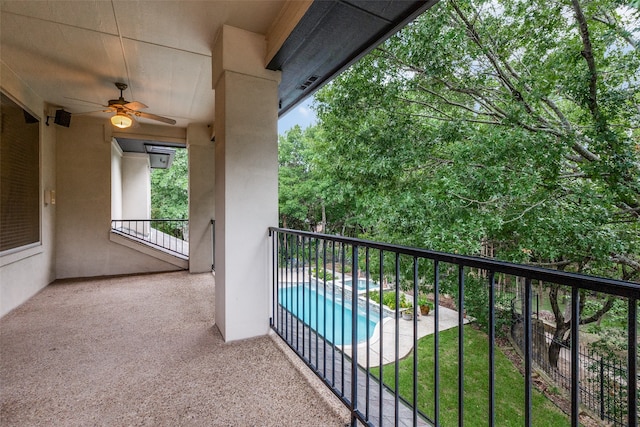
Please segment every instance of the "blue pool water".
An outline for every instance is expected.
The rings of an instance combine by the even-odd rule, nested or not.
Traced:
[[[279,288],[279,303],[293,314],[302,319],[305,323],[330,342],[336,345],[352,345],[352,306],[350,301],[343,304],[341,300],[342,296],[340,289],[336,287],[336,294],[334,299],[331,289],[327,289],[327,295],[323,295],[323,288],[318,292],[307,285]],[[357,339],[359,344],[367,339],[367,321],[365,309],[359,306],[357,316]],[[380,319],[377,313],[369,312],[369,336],[373,335],[374,328]]]

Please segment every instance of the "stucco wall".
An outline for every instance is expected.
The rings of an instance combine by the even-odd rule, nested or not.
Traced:
[[[41,244],[29,249],[11,253],[0,257],[0,317],[7,313],[24,302],[55,279],[55,238],[56,206],[49,204],[44,207],[43,194],[45,189],[56,190],[55,160],[56,130],[54,126],[45,127],[46,117],[46,106],[41,98],[22,83],[19,79],[4,63],[0,62],[0,88],[32,114],[40,119],[40,147],[41,169],[40,183],[41,211]]]
[[[149,157],[147,153],[124,153],[122,157],[122,215],[121,219],[134,219],[138,220],[151,218],[151,173]]]
[[[122,151],[115,140],[112,140],[111,145],[111,219],[122,219],[122,155],[123,155]]]
[[[211,129],[205,125],[189,125],[187,134],[189,162],[189,224],[190,272],[195,273],[210,271],[213,261],[213,249],[211,220],[214,219],[215,193],[215,146],[211,140]]]
[[[111,127],[106,120],[78,117],[74,117],[70,127],[58,129],[56,160],[60,166],[57,171],[58,190],[57,195],[57,243],[56,278],[86,277],[176,270],[177,267],[113,242],[109,241],[111,214]]]
[[[270,309],[269,301],[271,266],[269,259],[268,227],[278,223],[278,174],[277,117],[279,72],[265,70],[262,64],[266,43],[262,35],[227,26],[224,26],[214,45],[213,66],[213,80],[215,87],[215,191],[216,247],[215,251],[216,283],[216,325],[227,342],[268,333]],[[239,57],[238,50],[246,53]]]

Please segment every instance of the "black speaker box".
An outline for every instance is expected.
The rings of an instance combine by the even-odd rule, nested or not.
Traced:
[[[61,109],[60,110],[56,110],[56,114],[55,116],[54,123],[60,125],[60,126],[69,127],[71,118],[71,113],[65,111]]]

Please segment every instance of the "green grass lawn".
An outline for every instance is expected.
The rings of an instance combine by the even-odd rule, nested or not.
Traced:
[[[464,336],[465,371],[464,378],[464,424],[475,427],[488,425],[488,407],[489,383],[488,360],[488,336],[471,326],[466,326]],[[497,426],[522,426],[524,421],[524,378],[502,352],[496,348],[495,355],[495,406],[496,414],[495,421]],[[440,332],[440,346],[439,350],[440,364],[440,421],[442,426],[458,426],[457,410],[458,404],[458,365],[457,361],[458,347],[458,328]],[[434,415],[434,336],[431,335],[418,340],[418,408],[433,419]],[[534,389],[532,401],[532,424],[538,426],[569,426],[570,422],[568,417],[543,395]],[[399,362],[399,392],[407,401],[412,402],[413,386],[413,351],[409,356]],[[383,367],[384,383],[394,390],[395,363]],[[379,376],[379,371],[374,371],[374,375]]]

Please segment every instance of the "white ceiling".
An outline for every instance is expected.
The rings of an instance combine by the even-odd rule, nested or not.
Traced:
[[[124,94],[125,100],[142,102],[150,108],[143,111],[175,119],[179,127],[190,123],[209,123],[213,122],[214,100],[211,78],[211,56],[212,44],[221,25],[227,24],[265,35],[286,2],[269,0],[203,1],[124,1],[114,0],[92,1],[37,1],[0,1],[0,59],[45,101],[74,113],[80,113],[98,110],[110,99],[118,99],[119,93],[113,83],[119,81],[130,85]]]

